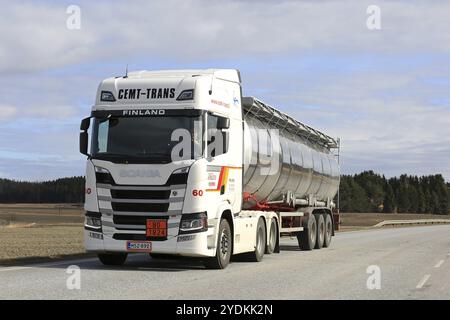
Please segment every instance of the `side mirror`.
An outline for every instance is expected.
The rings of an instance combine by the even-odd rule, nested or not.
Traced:
[[[81,133],[80,131],[79,142],[79,152],[85,155],[88,156],[88,135],[87,130],[88,130],[90,126],[90,122],[91,118],[89,116],[88,118],[84,118],[81,122],[80,127]]]
[[[87,131],[89,129],[90,125],[90,119],[91,119],[89,116],[88,118],[84,118],[81,122],[80,129],[82,131]]]
[[[80,153],[84,154],[84,155],[88,156],[88,134],[86,131],[82,131],[81,133],[80,131],[79,142],[79,149]]]
[[[223,117],[219,117],[217,121],[217,128],[220,129],[228,129],[230,126],[230,119],[228,118]]]

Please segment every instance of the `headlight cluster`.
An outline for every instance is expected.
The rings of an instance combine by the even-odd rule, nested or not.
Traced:
[[[97,228],[100,228],[102,226],[101,223],[101,219],[92,217],[86,217],[85,222],[86,226]]]
[[[107,169],[97,166],[93,167],[95,168],[95,172],[98,173],[110,174],[110,173]]]
[[[114,184],[114,181],[110,173],[107,169],[101,167],[95,166],[96,183]]]
[[[183,214],[182,217],[180,224],[180,234],[193,233],[195,233],[205,231],[208,229],[207,215],[204,211],[203,213]]]
[[[173,174],[180,174],[187,173],[189,172],[189,168],[191,167],[181,167],[183,168],[176,169],[176,170],[171,173]]]
[[[101,219],[101,214],[96,212],[92,212],[88,211],[85,215],[85,227],[87,228],[94,229],[93,231],[97,230],[101,231],[102,226]]]

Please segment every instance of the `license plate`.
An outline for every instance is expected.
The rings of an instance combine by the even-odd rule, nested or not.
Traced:
[[[152,250],[152,242],[150,241],[127,241],[126,245],[127,249],[127,251],[138,252],[151,252]]]
[[[146,236],[149,237],[167,237],[167,220],[165,219],[147,219],[146,226]]]

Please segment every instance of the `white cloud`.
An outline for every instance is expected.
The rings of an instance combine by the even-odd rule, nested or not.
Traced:
[[[76,107],[68,105],[45,105],[43,106],[31,106],[28,110],[24,112],[23,116],[25,117],[34,118],[38,117],[56,119],[65,119],[70,118],[76,115],[78,111]]]
[[[125,60],[138,56],[153,59],[169,58],[187,62],[197,61],[201,59],[214,60],[223,58],[250,57],[254,54],[272,56],[286,53],[293,54],[320,49],[335,52],[396,52],[407,53],[411,50],[430,50],[436,52],[447,52],[450,48],[450,33],[444,32],[449,26],[448,13],[450,9],[450,3],[442,1],[431,2],[427,1],[377,1],[382,17],[382,31],[371,31],[366,28],[366,7],[374,1],[326,1],[318,3],[311,1],[258,2],[220,1],[169,1],[160,2],[137,1],[132,3],[118,2],[81,2],[82,25],[81,30],[67,30],[66,25],[67,16],[63,4],[2,3],[0,30],[10,30],[0,33],[0,38],[3,48],[0,52],[0,70],[7,71],[36,70],[69,65],[99,59],[109,60],[120,55]]]
[[[5,120],[11,118],[15,115],[17,110],[16,109],[15,107],[11,106],[0,105],[0,121]]]

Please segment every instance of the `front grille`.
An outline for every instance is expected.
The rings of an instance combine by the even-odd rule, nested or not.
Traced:
[[[118,240],[148,240],[145,234],[130,234],[120,233],[116,233],[113,235],[113,239]]]
[[[187,184],[188,177],[188,173],[180,173],[178,174],[172,174],[167,181],[163,186],[179,185],[186,184]],[[114,180],[110,173],[96,172],[96,179],[97,183],[102,183],[106,184],[117,185]]]
[[[188,177],[188,173],[180,173],[178,174],[172,174],[169,178],[166,184],[167,185],[174,185],[187,184]]]
[[[97,189],[99,193],[99,200],[100,210],[108,213],[112,213],[114,228],[126,232],[139,230],[144,231],[147,223],[147,219],[169,219],[169,215],[181,213],[182,204],[183,200],[182,196],[185,191],[185,187],[188,177],[188,173],[172,174],[164,185],[117,185],[110,175],[97,175]],[[167,238],[152,238],[148,237],[144,234],[122,233],[115,233],[113,238],[119,240],[146,240],[163,241]],[[172,190],[177,190],[178,192],[171,197]],[[179,191],[180,196],[176,197]]]
[[[168,219],[164,217],[146,216],[142,216],[114,215],[113,217],[113,221],[115,224],[130,225],[146,225],[146,220],[149,219]]]
[[[169,207],[169,203],[128,203],[112,202],[111,204],[113,211],[122,212],[147,212],[150,214],[153,212],[161,213],[162,212],[167,212]]]
[[[112,189],[111,194],[112,198],[121,199],[168,199],[170,195],[170,190],[155,191],[139,190],[116,190]]]

